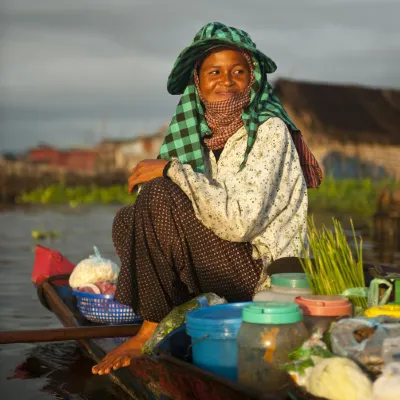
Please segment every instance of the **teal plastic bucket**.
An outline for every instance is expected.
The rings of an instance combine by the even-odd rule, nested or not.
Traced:
[[[233,303],[213,306],[197,309],[188,313],[186,317],[186,332],[191,337],[193,362],[196,366],[232,380],[237,380],[237,362],[238,354],[237,337],[242,321],[242,311],[245,306],[251,304],[249,301],[245,303]]]

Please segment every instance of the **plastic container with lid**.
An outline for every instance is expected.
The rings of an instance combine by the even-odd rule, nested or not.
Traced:
[[[186,314],[186,332],[191,337],[192,343],[192,347],[193,363],[199,367],[232,380],[237,380],[237,366],[238,356],[237,337],[242,321],[242,313],[243,307],[251,303],[247,302],[245,303],[234,303],[217,305],[201,308],[191,311]]]
[[[288,375],[278,368],[288,361],[288,354],[302,345],[307,338],[307,331],[303,323],[303,315],[297,304],[291,303],[269,302],[259,302],[249,304],[243,308],[243,320],[238,337],[238,378],[241,383],[264,391],[268,390],[276,391],[288,384]]]
[[[257,293],[252,300],[256,302],[263,301],[288,302],[293,302],[296,297],[312,294],[310,286],[305,273],[281,273],[271,275],[271,288]]]
[[[320,329],[324,331],[328,330],[332,322],[334,322],[343,317],[351,317],[353,310],[351,302],[346,297],[337,295],[330,296],[316,295],[311,295],[307,296],[302,296],[296,297],[295,301],[299,306],[303,312],[304,316],[304,323],[307,329],[311,332],[315,329]]]

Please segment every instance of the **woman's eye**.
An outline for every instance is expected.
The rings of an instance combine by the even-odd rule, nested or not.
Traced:
[[[244,72],[244,70],[242,69],[238,70],[236,70],[235,73],[238,74],[243,74]]]
[[[209,74],[211,75],[215,75],[219,74],[219,71],[215,70],[214,71],[210,71]]]

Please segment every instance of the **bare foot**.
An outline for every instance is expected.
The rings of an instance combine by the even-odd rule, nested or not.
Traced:
[[[101,375],[110,373],[111,369],[116,370],[122,367],[129,366],[132,358],[141,355],[141,350],[146,341],[151,337],[158,323],[153,323],[145,320],[137,335],[133,337],[111,351],[96,365],[92,369],[92,373]]]

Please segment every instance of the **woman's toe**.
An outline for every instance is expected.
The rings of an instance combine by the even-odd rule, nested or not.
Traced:
[[[116,370],[121,367],[121,362],[119,361],[115,363],[112,368],[115,370]]]

